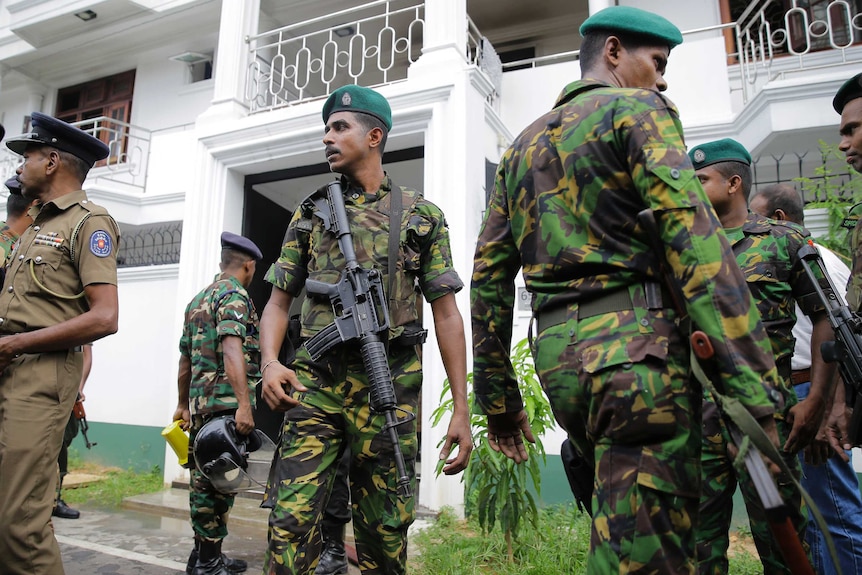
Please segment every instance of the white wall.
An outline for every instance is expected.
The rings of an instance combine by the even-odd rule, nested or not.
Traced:
[[[138,268],[124,268],[119,270],[119,332],[94,343],[93,366],[86,388],[88,418],[92,421],[120,424],[163,427],[169,423],[177,401],[177,369],[179,333],[175,333],[176,289],[179,265],[169,265]]]

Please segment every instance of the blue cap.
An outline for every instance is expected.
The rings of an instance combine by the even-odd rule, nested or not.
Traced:
[[[23,154],[28,146],[50,146],[74,155],[82,160],[91,167],[98,161],[106,158],[109,154],[109,147],[100,140],[78,128],[56,118],[37,112],[31,112],[31,131],[27,134],[13,137],[6,141],[7,147],[18,154]]]
[[[13,176],[5,181],[5,185],[9,190],[10,194],[21,195],[21,185],[19,180],[18,180],[17,176]]]
[[[225,231],[221,236],[221,245],[223,249],[231,249],[243,252],[253,257],[257,260],[261,260],[263,257],[262,253],[255,243],[254,243],[246,237]]]

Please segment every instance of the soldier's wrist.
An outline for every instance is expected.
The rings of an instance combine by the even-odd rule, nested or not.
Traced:
[[[261,370],[261,378],[263,378],[265,372],[268,367],[274,363],[279,363],[279,359],[273,359],[268,361],[263,365],[263,366]]]

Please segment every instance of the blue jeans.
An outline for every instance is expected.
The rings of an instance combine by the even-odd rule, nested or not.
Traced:
[[[837,555],[843,574],[862,573],[862,497],[860,493],[858,477],[851,462],[844,463],[836,456],[832,456],[825,465],[817,466],[809,465],[802,461],[803,474],[802,485],[812,498],[821,513],[830,532],[837,551]],[[805,539],[810,547],[812,565],[816,573],[830,575],[837,573],[823,535],[811,512]],[[800,402],[809,395],[810,383],[795,385],[795,390]]]

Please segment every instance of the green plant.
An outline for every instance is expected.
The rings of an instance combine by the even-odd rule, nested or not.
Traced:
[[[71,505],[86,503],[92,503],[100,506],[119,507],[125,497],[147,493],[156,492],[164,489],[164,481],[162,472],[158,466],[154,466],[148,473],[140,473],[130,470],[85,468],[85,470],[100,476],[99,480],[74,488],[64,488],[63,497],[66,502]]]
[[[804,197],[812,199],[805,207],[810,208],[826,208],[828,216],[829,229],[826,235],[818,238],[818,242],[832,250],[849,258],[850,253],[848,230],[841,225],[845,218],[850,207],[862,200],[862,180],[851,173],[843,154],[835,144],[829,144],[821,140],[819,144],[822,160],[813,177],[799,177],[794,179],[800,186]]]
[[[528,461],[520,466],[502,454],[493,450],[487,440],[487,420],[485,416],[475,414],[471,415],[471,427],[475,446],[462,479],[465,485],[465,511],[468,515],[477,517],[480,528],[489,535],[498,525],[505,539],[508,562],[514,562],[515,546],[524,518],[536,529],[539,513],[535,496],[540,496],[541,490],[540,461],[543,466],[546,460],[541,437],[553,424],[553,416],[534,369],[528,342],[525,338],[515,346],[510,357],[519,385],[525,409],[536,440],[535,444],[526,443]],[[437,426],[444,416],[452,413],[453,403],[449,395],[449,384],[448,379],[444,384],[440,405],[432,415],[432,425]],[[470,390],[468,404],[473,405],[473,394]],[[437,469],[439,475],[442,465],[442,461]],[[472,376],[467,378],[472,384]]]
[[[586,560],[589,549],[590,529],[590,516],[577,510],[573,503],[565,506],[555,506],[540,510],[535,529],[531,529],[522,534],[516,554],[517,562],[511,563],[502,559],[504,543],[498,538],[483,536],[476,516],[460,521],[451,509],[443,509],[434,523],[411,538],[411,543],[417,547],[418,555],[410,562],[410,572],[415,575],[486,575],[490,573],[497,575],[582,575],[586,570]],[[729,573],[736,575],[753,575],[764,571],[750,539],[743,536],[732,542],[729,552]]]

